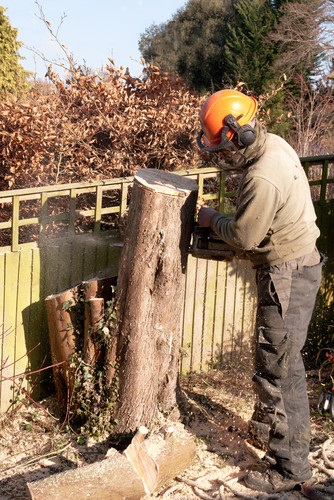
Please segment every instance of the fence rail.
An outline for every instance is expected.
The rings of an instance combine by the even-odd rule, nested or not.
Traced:
[[[311,189],[312,196],[314,201],[323,204],[334,198],[334,155],[324,155],[322,156],[301,158],[301,161],[308,178]]]
[[[121,237],[119,231],[131,197],[132,177],[94,182],[41,187],[0,192],[0,366],[1,370],[0,389],[0,410],[4,411],[15,396],[12,379],[22,373],[39,368],[49,360],[49,347],[44,301],[46,297],[94,277],[117,276]],[[248,262],[216,262],[196,259],[189,255],[186,279],[186,293],[183,318],[181,371],[186,372],[206,369],[248,354],[253,329],[256,304],[253,270]],[[301,158],[307,173],[322,232],[321,249],[330,256],[333,252],[334,202],[334,155]],[[219,168],[213,167],[179,172],[197,181],[200,196],[224,212],[231,211],[235,194],[235,182],[226,179]],[[50,373],[43,372],[40,379],[30,381],[37,395],[47,393],[50,385]],[[333,258],[329,258],[326,286],[332,291],[323,300],[333,303]]]

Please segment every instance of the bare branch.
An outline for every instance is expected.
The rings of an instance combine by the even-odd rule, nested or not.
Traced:
[[[326,141],[330,143],[332,134],[329,125],[334,117],[334,102],[332,86],[321,82],[313,85],[301,75],[296,76],[294,83],[299,90],[299,95],[298,97],[292,92],[287,91],[287,104],[290,111],[289,120],[293,126],[290,136],[289,141],[293,145],[300,156],[307,156],[311,154],[318,154],[325,149]]]
[[[310,64],[314,65],[314,61],[320,56],[321,61],[332,58],[334,53],[334,44],[333,40],[334,26],[334,3],[330,0],[311,0],[300,2],[285,2],[281,10],[282,16],[274,32],[270,34],[270,39],[278,43],[283,48],[283,54],[277,63],[277,67],[282,71],[290,73],[294,68],[302,64],[303,66]]]
[[[56,30],[53,29],[51,23],[47,20],[42,7],[38,1],[39,0],[34,0],[39,10],[39,14],[38,18],[43,22],[52,38],[56,43],[62,52],[67,63],[52,61],[47,58],[44,53],[35,48],[28,47],[28,50],[30,50],[40,57],[44,61],[50,64],[54,64],[71,73],[72,76],[74,76],[77,70],[76,65],[73,58],[73,55],[69,53],[67,47],[60,41],[59,34],[62,25],[67,17],[65,13],[62,14],[60,20],[59,24]]]

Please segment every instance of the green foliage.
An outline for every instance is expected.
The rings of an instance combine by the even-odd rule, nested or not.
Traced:
[[[328,0],[243,0],[218,2],[214,1],[190,0],[182,10],[178,11],[168,23],[148,29],[140,46],[143,56],[167,71],[177,72],[191,87],[202,93],[214,91],[227,86],[247,89],[260,100],[262,117],[269,130],[287,139],[300,155],[331,151],[332,143],[323,130],[331,130],[333,109],[330,84],[325,81],[326,92],[316,102],[312,97],[312,91],[317,89],[319,80],[319,68],[331,54],[330,27],[333,22],[333,10],[328,10]],[[323,117],[320,123],[318,117],[322,112]],[[302,79],[303,87],[299,83]]]
[[[5,93],[16,94],[21,91],[27,90],[28,86],[27,82],[28,72],[24,70],[20,63],[21,58],[18,52],[20,48],[23,44],[17,40],[18,31],[12,27],[6,15],[5,16],[6,9],[0,5],[0,51],[1,55],[0,74],[0,92],[1,94]]]
[[[247,87],[258,95],[266,90],[268,86],[273,80],[275,76],[271,70],[275,59],[276,49],[274,43],[267,39],[267,35],[274,27],[277,21],[277,13],[272,7],[271,3],[266,0],[240,0],[234,3],[234,13],[232,21],[227,27],[224,50],[226,63],[225,68],[225,77],[228,83],[234,85],[241,81],[246,83]]]
[[[269,100],[265,104],[265,109],[270,111],[269,123],[273,126],[272,131],[289,139],[294,125],[287,117],[292,115],[286,97],[293,95],[297,101],[304,98],[296,82],[301,76],[306,84],[314,85],[319,79],[320,69],[332,56],[334,49],[331,39],[334,16],[333,9],[333,2],[326,0],[189,0],[184,7],[180,10],[165,24],[151,26],[140,39],[139,47],[144,59],[155,64],[165,71],[178,73],[190,87],[202,93],[215,91],[225,87],[243,86],[263,102],[265,102],[264,96],[269,96]],[[280,95],[276,90],[285,76],[284,88],[280,88]]]
[[[224,55],[223,50],[226,27],[229,13],[231,8],[231,0],[220,1],[216,0],[190,0],[185,7],[177,12],[170,21],[159,26],[153,25],[140,37],[139,48],[144,59],[157,65],[165,71],[177,72],[192,88],[201,91],[213,91],[221,88],[224,71]]]
[[[70,427],[82,436],[88,435],[98,437],[107,433],[111,432],[114,427],[113,415],[116,402],[117,388],[116,383],[112,391],[107,387],[105,379],[105,372],[96,366],[92,366],[84,362],[81,356],[80,351],[72,356],[70,367],[75,370],[76,377],[75,380],[74,392],[68,409],[69,411],[67,420]]]
[[[139,48],[144,59],[154,63],[166,71],[177,72],[193,88],[201,92],[217,90],[227,85],[235,85],[241,81],[245,82],[248,88],[258,95],[266,89],[266,85],[273,80],[275,76],[272,71],[274,59],[277,52],[276,44],[267,37],[276,25],[279,15],[278,8],[282,2],[272,2],[268,0],[240,0],[236,2],[229,0],[222,1],[214,0],[190,0],[183,9],[178,11],[169,22],[159,25],[153,25],[140,37]]]
[[[76,431],[80,437],[79,441],[83,441],[87,435],[95,437],[111,432],[116,422],[113,417],[118,391],[118,380],[116,374],[112,381],[112,385],[108,384],[107,375],[109,368],[115,369],[108,360],[108,351],[114,339],[116,327],[115,288],[112,286],[112,298],[106,302],[106,306],[97,327],[89,332],[90,338],[93,339],[95,352],[98,353],[98,359],[87,360],[84,353],[84,330],[85,326],[84,311],[84,304],[85,300],[84,289],[79,290],[79,295],[75,305],[69,301],[62,304],[63,309],[72,310],[75,321],[76,349],[69,362],[69,368],[74,378],[73,392],[66,408],[66,423],[68,427]]]

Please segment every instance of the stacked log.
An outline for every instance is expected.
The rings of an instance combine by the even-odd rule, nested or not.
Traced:
[[[116,346],[111,337],[111,345],[104,353],[98,338],[98,332],[103,321],[106,304],[112,299],[116,278],[106,278],[104,279],[93,279],[82,283],[71,289],[49,296],[45,298],[53,374],[54,382],[59,405],[60,413],[64,413],[73,394],[74,388],[76,367],[71,361],[78,347],[78,341],[83,341],[82,358],[86,364],[92,367],[97,365],[102,369],[106,369],[106,384],[111,385],[114,371],[111,367],[115,365],[116,359]],[[82,333],[83,339],[77,337]]]

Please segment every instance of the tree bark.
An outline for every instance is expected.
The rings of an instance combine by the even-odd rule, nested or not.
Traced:
[[[111,500],[140,500],[146,496],[144,485],[141,479],[127,458],[114,449],[110,449],[108,455],[108,459],[94,462],[86,466],[68,470],[27,484],[27,490],[28,498],[32,500],[63,500],[67,499],[84,500],[88,498],[91,500],[113,499]]]
[[[196,182],[190,179],[166,172],[152,169],[142,169],[135,175],[123,248],[120,264],[116,299],[119,329],[118,334],[119,395],[118,422],[117,431],[122,432],[133,431],[142,425],[149,426],[156,416],[158,411],[169,412],[176,406],[176,392],[178,372],[181,320],[184,298],[187,256],[194,219],[198,188]]]
[[[96,333],[99,327],[99,325],[103,317],[104,309],[104,299],[95,297],[85,301],[84,309],[84,334],[83,353],[84,361],[93,367],[101,359],[101,346],[96,339]]]
[[[68,403],[72,395],[74,386],[74,370],[71,369],[69,360],[75,351],[75,334],[74,330],[75,318],[75,314],[71,308],[76,305],[77,301],[78,289],[74,288],[55,295],[50,295],[45,299],[49,333],[50,346],[54,380],[59,405],[61,412],[65,410]]]

